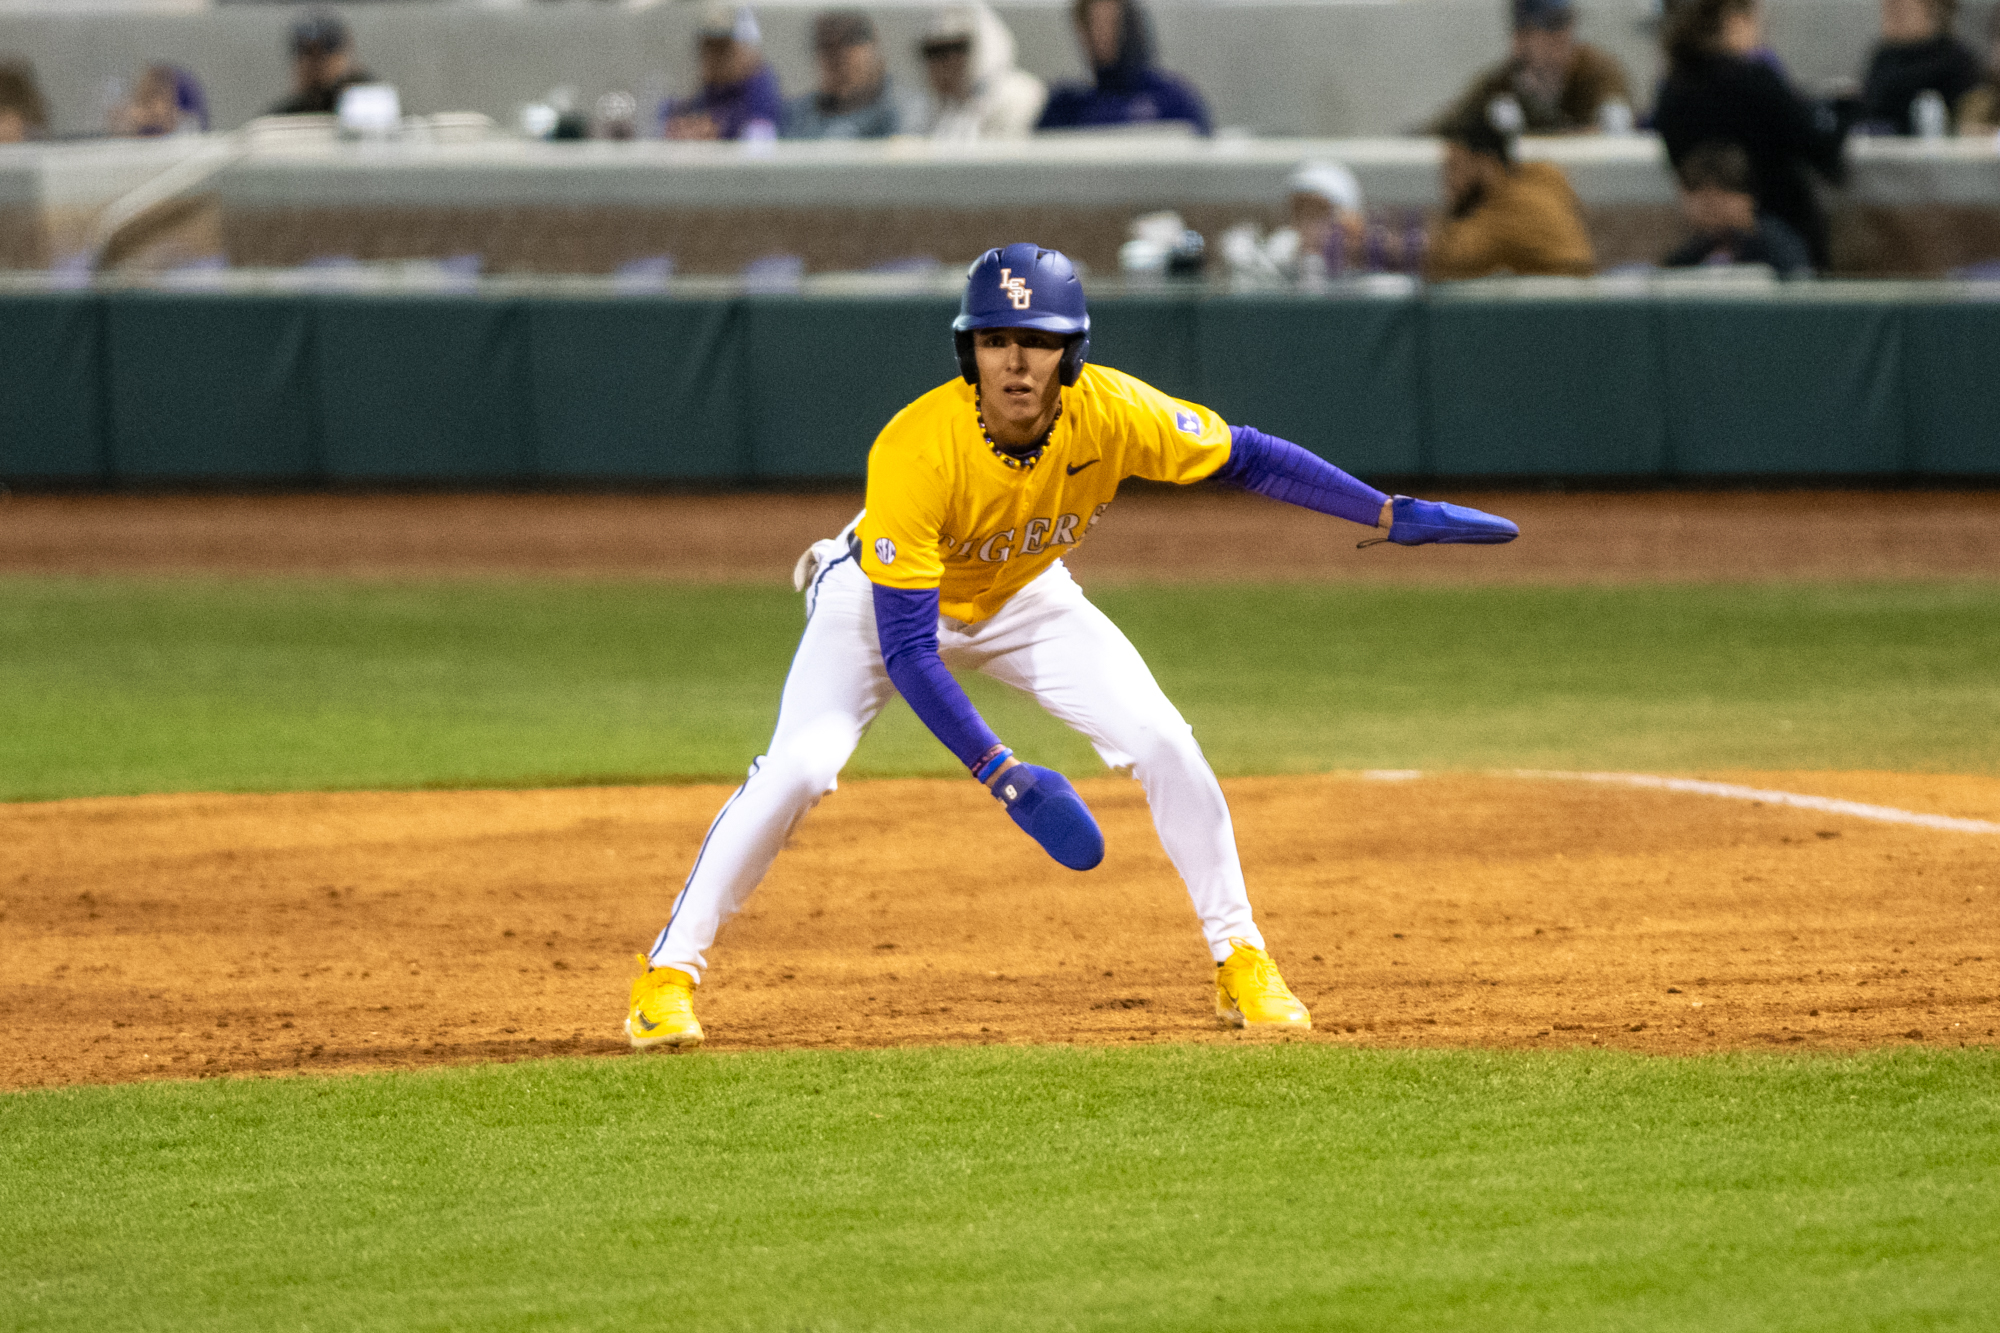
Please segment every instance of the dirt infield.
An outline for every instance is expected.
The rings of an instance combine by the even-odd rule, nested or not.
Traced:
[[[1938,492],[1807,491],[1625,494],[1469,494],[1445,489],[1434,495],[1507,513],[1521,524],[1522,539],[1501,548],[1354,549],[1363,529],[1240,493],[1139,491],[1122,497],[1070,562],[1082,578],[1116,579],[1571,583],[1652,580],[1834,579],[2000,577],[2000,491]],[[305,573],[386,576],[514,574],[782,581],[807,543],[838,530],[861,505],[859,494],[720,496],[19,496],[0,504],[0,573]]]
[[[1679,794],[1470,775],[1392,784],[1331,775],[1227,783],[1254,895],[1275,951],[1320,1025],[1307,1041],[1380,1045],[1608,1045],[1661,1054],[1739,1049],[1847,1049],[1892,1042],[1993,1043],[2000,1015],[2000,839]],[[633,789],[146,797],[0,806],[1,1088],[212,1075],[351,1070],[616,1050],[630,956],[658,927],[723,790]],[[1212,1027],[1205,952],[1135,785],[1107,778],[1080,784],[1107,827],[1111,857],[1087,877],[1056,870],[966,782],[851,784],[808,819],[749,910],[723,934],[700,1004],[714,1050],[978,1042],[1242,1040]],[[1355,528],[1243,495],[1139,493],[1120,502],[1073,564],[1084,579],[1562,582],[2000,577],[2000,493],[1743,492],[1706,495],[1441,495],[1515,516],[1525,535],[1508,548],[1355,551]],[[801,547],[846,522],[858,495],[698,497],[569,496],[17,497],[0,504],[0,574],[505,575],[785,580]],[[1856,774],[1711,775],[1949,815],[2000,820],[2000,779]]]
[[[1227,783],[1254,897],[1275,951],[1319,1024],[1309,1041],[1379,1046],[1611,1046],[1661,1054],[1746,1049],[1847,1049],[1886,1043],[1993,1044],[2000,1014],[2000,839],[1708,797],[1506,777],[1444,776],[1394,782],[1330,775]],[[628,788],[517,792],[136,797],[0,806],[0,921],[7,938],[0,1087],[150,1078],[362,1069],[624,1050],[618,1031],[632,953],[652,936],[724,790]],[[1206,960],[1183,891],[1160,851],[1136,785],[1106,777],[1080,784],[1107,827],[1109,860],[1086,877],[1056,869],[967,782],[852,783],[808,818],[747,912],[724,931],[700,1003],[714,1051],[905,1044],[1243,1040],[1213,1027]],[[1732,781],[1987,820],[2000,819],[2000,779],[1876,774],[1716,774]]]

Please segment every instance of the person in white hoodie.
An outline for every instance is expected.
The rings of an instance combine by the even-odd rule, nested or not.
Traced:
[[[1336,277],[1379,272],[1417,272],[1423,257],[1423,232],[1419,224],[1400,231],[1370,221],[1359,182],[1347,166],[1330,160],[1303,162],[1287,179],[1289,224],[1264,236],[1255,222],[1231,227],[1221,238],[1221,251],[1233,277],[1248,284],[1293,283],[1312,288]]]
[[[935,15],[919,45],[930,95],[923,133],[934,140],[947,141],[1026,137],[1033,130],[1048,96],[1044,81],[1016,66],[1016,45],[1012,34],[991,8],[981,2],[944,8]]]

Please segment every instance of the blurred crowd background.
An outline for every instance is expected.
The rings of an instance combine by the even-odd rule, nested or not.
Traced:
[[[600,4],[147,7],[125,12],[0,2],[0,145],[0,197],[0,268],[73,272],[309,268],[424,262],[455,272],[601,273],[638,283],[719,272],[780,284],[830,270],[947,270],[999,235],[1037,235],[1132,277],[1315,287],[1374,275],[1433,281],[1664,268],[1794,279],[1840,272],[1987,278],[2000,258],[2000,7],[1945,0],[1791,0],[1770,16],[1758,0],[1412,0],[1370,5],[1065,0],[1048,4],[851,7],[669,3],[638,9]]]

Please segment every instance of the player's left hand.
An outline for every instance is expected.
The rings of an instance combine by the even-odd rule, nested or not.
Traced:
[[[1509,542],[1519,535],[1518,526],[1510,520],[1478,510],[1448,503],[1427,501],[1398,495],[1391,502],[1391,524],[1384,540],[1407,546],[1427,544],[1497,544]]]
[[[1088,871],[1101,863],[1106,848],[1099,826],[1069,781],[1057,771],[1025,763],[1013,763],[991,782],[994,796],[1001,801],[1010,817],[1059,863],[1076,871]]]

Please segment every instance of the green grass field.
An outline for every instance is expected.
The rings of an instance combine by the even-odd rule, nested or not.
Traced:
[[[255,790],[737,779],[766,741],[802,615],[798,597],[767,589],[608,584],[0,581],[0,799],[194,789]],[[1856,768],[1996,772],[2000,751],[2000,586],[1974,584],[1840,587],[1559,589],[1122,588],[1098,596],[1143,652],[1224,775],[1387,767]],[[974,678],[975,698],[1017,750],[1081,774],[1098,767],[1084,742],[1004,687]],[[850,771],[857,776],[956,775],[956,765],[898,700],[870,735]]]
[[[1141,1050],[997,1049],[567,1061],[411,1075],[84,1089],[0,1098],[0,1132],[7,1144],[0,1321],[13,1328],[1143,1329],[1790,1330],[1989,1329],[2000,1300],[2000,1059],[1992,1052],[1906,1052],[1857,1058],[1652,1060],[1588,1052],[1531,1055],[1166,1047]]]
[[[1848,1057],[1647,1059],[1599,1053],[1516,1054],[1205,1046],[1095,1051],[1003,1048],[541,1062],[418,1074],[85,1088],[0,1095],[0,1328],[1349,1329],[1991,1329],[2000,1295],[2000,1052],[1929,1049]],[[0,796],[13,800],[137,792],[734,779],[766,739],[801,615],[797,598],[773,590],[628,584],[247,582],[0,579]],[[1374,767],[1839,768],[2000,772],[2000,586],[1931,585],[1582,589],[1119,588],[1097,598],[1141,647],[1225,774]],[[1018,749],[1080,773],[1096,764],[1082,743],[1000,688],[975,683],[976,698]],[[856,776],[957,771],[899,703],[863,745]]]

